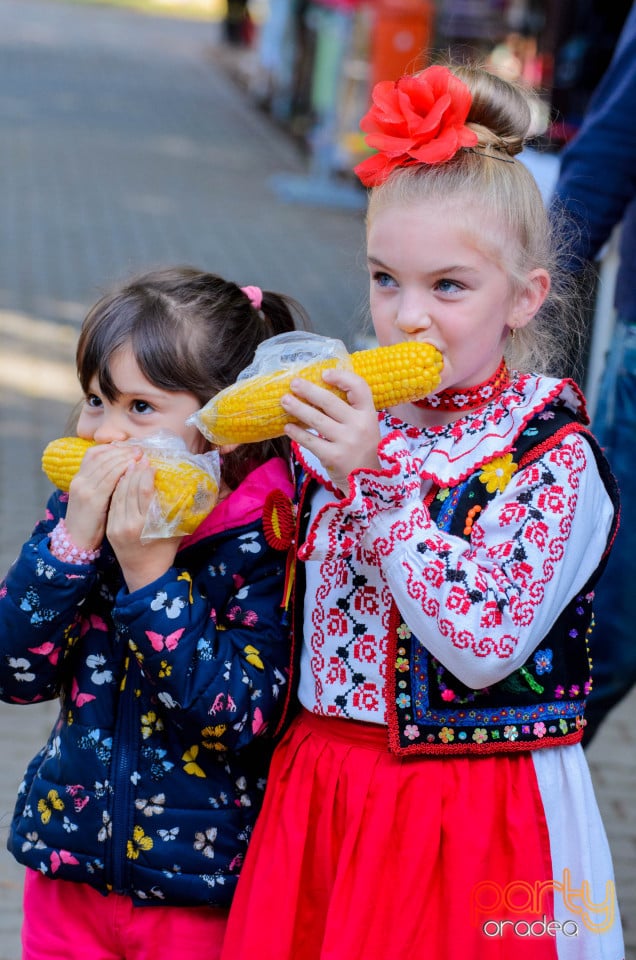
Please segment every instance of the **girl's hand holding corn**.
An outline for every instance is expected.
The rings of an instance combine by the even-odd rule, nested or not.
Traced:
[[[106,534],[121,567],[128,590],[132,592],[152,582],[165,573],[173,563],[183,536],[156,539],[142,543],[142,535],[155,492],[155,477],[156,469],[145,455],[136,461],[131,461],[119,479],[112,494],[106,527]]]
[[[155,579],[170,567],[183,536],[193,532],[213,508],[219,492],[220,470],[218,453],[191,454],[177,437],[161,432],[143,439],[98,444],[78,437],[67,437],[52,441],[45,449],[42,460],[43,471],[57,488],[69,491],[66,528],[74,545],[82,549],[92,550],[99,546],[106,534],[122,568],[129,591]]]
[[[281,405],[281,398],[291,390],[291,381],[299,378],[325,388],[329,385],[336,390],[336,381],[322,378],[326,370],[351,370],[369,385],[376,410],[394,407],[429,395],[439,387],[443,362],[442,354],[428,342],[407,341],[348,354],[343,342],[303,331],[296,331],[268,339],[257,348],[252,364],[243,371],[235,383],[219,392],[200,410],[189,419],[212,444],[232,444],[256,442],[283,435],[292,413]]]
[[[321,462],[332,480],[344,493],[348,493],[348,476],[354,470],[362,468],[377,469],[379,465],[377,450],[380,439],[378,419],[371,390],[366,381],[351,371],[342,369],[329,369],[323,372],[324,388],[301,378],[294,378],[290,383],[291,392],[284,395],[281,402],[285,412],[301,423],[289,422],[284,429],[289,437],[312,452]],[[345,399],[328,387],[335,388],[344,395]]]
[[[100,546],[104,538],[111,500],[114,491],[120,479],[129,467],[142,457],[141,449],[130,445],[106,444],[96,444],[88,447],[79,467],[68,488],[69,498],[65,524],[72,542],[80,548],[92,550]]]
[[[441,353],[429,343],[407,341],[348,354],[343,342],[303,331],[296,331],[265,340],[257,349],[252,363],[233,384],[221,391],[190,419],[212,444],[249,443],[285,434],[314,453],[340,488],[348,493],[348,476],[354,469],[379,467],[377,448],[380,438],[376,410],[394,407],[427,396],[439,386],[443,361]]]
[[[128,590],[132,592],[157,579],[172,565],[182,537],[156,539],[144,544],[141,539],[155,491],[155,468],[140,448],[128,444],[109,443],[95,445],[88,448],[77,473],[70,482],[66,527],[72,542],[81,548],[94,549],[107,537],[121,568]]]

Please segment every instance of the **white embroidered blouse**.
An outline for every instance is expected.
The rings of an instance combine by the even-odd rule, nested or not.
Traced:
[[[507,456],[526,424],[556,398],[584,415],[584,400],[572,382],[517,374],[506,391],[486,406],[445,427],[421,430],[381,413],[382,440],[378,450],[382,471],[358,471],[351,475],[349,496],[338,496],[319,463],[305,451],[297,451],[309,472],[323,482],[312,502],[308,535],[298,554],[306,562],[305,625],[301,658],[299,697],[305,709],[321,714],[384,723],[388,630],[393,599],[402,615],[405,635],[412,631],[435,658],[471,689],[481,689],[504,678],[528,660],[568,602],[585,585],[605,550],[614,510],[587,440],[578,433],[570,434],[528,466],[513,472]],[[428,491],[455,486],[479,469],[483,483],[495,483],[501,493],[474,520],[470,542],[438,530],[424,502]],[[515,546],[522,541],[524,560],[519,562]],[[459,583],[451,573],[460,569],[467,576]]]

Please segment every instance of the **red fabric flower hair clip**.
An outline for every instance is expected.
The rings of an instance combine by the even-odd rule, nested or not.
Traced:
[[[466,84],[445,67],[434,65],[416,75],[403,77],[395,81],[381,81],[375,85],[372,95],[373,104],[360,122],[361,129],[365,132],[367,144],[379,151],[357,165],[354,170],[364,186],[373,187],[383,183],[395,168],[421,164],[439,164],[452,158],[460,148],[476,146],[478,140],[477,135],[465,125],[472,101],[472,95]]]

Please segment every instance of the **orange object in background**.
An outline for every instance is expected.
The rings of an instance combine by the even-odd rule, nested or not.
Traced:
[[[395,80],[407,73],[410,74],[422,69],[428,64],[428,54],[432,39],[434,11],[434,4],[429,0],[377,0],[372,6],[374,16],[370,40],[370,75],[371,89],[379,80]]]

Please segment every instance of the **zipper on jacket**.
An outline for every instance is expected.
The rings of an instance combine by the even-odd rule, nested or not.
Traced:
[[[131,862],[127,855],[127,844],[132,838],[132,828],[134,817],[133,805],[134,789],[131,779],[133,773],[131,760],[138,756],[137,743],[138,729],[137,702],[134,692],[134,675],[136,664],[135,659],[129,655],[125,661],[117,710],[117,718],[113,739],[112,777],[113,791],[111,849],[111,873],[114,891],[118,893],[129,893]]]

